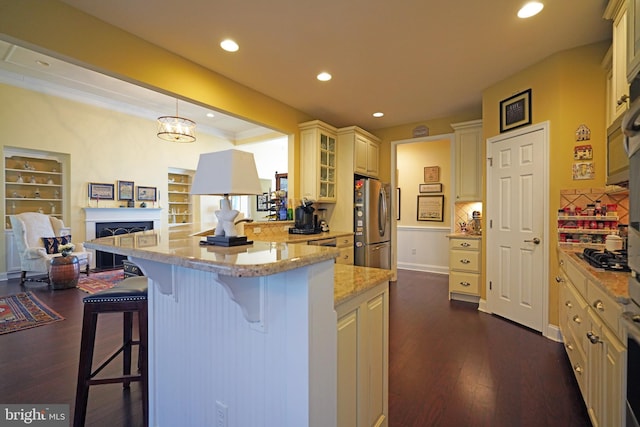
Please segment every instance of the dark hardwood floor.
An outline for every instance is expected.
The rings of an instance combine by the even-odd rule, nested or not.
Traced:
[[[397,284],[391,285],[390,312],[389,427],[432,426],[523,426],[589,426],[589,420],[562,345],[551,341],[536,333],[499,318],[479,312],[476,305],[447,300],[447,276],[400,270]],[[62,322],[0,336],[0,403],[67,403],[73,414],[82,311],[82,292],[75,289],[51,291],[47,287],[28,285],[28,289],[65,318]],[[141,426],[142,417],[139,385],[135,382],[127,392],[119,384],[94,386],[90,392],[86,426]],[[98,328],[100,359],[119,344],[121,315],[101,315]],[[22,292],[16,280],[0,283],[0,296]]]

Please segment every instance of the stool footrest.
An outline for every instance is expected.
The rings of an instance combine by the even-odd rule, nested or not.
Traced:
[[[140,374],[124,375],[118,377],[104,378],[96,379],[92,379],[87,382],[89,386],[90,385],[108,384],[119,383],[138,382],[142,380],[142,376]]]

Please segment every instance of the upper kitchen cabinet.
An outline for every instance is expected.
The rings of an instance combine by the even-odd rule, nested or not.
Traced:
[[[379,138],[356,126],[349,127],[338,129],[338,141],[341,148],[341,155],[345,161],[348,161],[347,157],[352,153],[353,159],[353,173],[356,174],[377,178],[379,174],[379,160],[380,142]]]
[[[627,45],[626,56],[627,63],[626,64],[627,81],[631,82],[640,71],[640,0],[628,0],[627,5],[627,15],[626,24],[627,28],[626,41]]]
[[[607,125],[610,125],[628,109],[629,87],[627,80],[627,62],[628,58],[627,41],[627,24],[628,20],[627,11],[627,2],[624,0],[610,0],[604,14],[605,19],[612,20],[613,24],[613,30],[612,45],[610,55],[610,69],[608,73],[607,93],[607,97],[608,106],[607,110],[608,120]],[[608,53],[604,62],[606,67],[609,64]]]
[[[482,120],[474,120],[474,121],[452,124],[455,136],[455,202],[482,201]]]
[[[337,129],[319,120],[299,124],[301,139],[301,177],[300,188],[302,197],[306,197],[320,203],[335,203],[337,199]]]

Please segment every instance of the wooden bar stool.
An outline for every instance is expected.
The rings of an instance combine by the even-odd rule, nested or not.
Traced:
[[[147,303],[147,278],[143,276],[127,278],[110,289],[101,291],[83,298],[84,308],[76,397],[74,415],[74,427],[84,427],[90,386],[102,384],[122,383],[124,388],[128,388],[130,382],[141,382],[142,393],[144,426],[148,425],[148,374],[147,351],[148,334]],[[123,345],[104,361],[94,370],[92,369],[98,315],[99,313],[123,312]],[[121,353],[123,353],[123,376],[105,378],[94,377]],[[131,375],[131,351],[133,345],[138,345],[139,352],[138,367],[138,374]],[[138,328],[139,340],[133,341],[133,313],[138,312],[139,323]]]

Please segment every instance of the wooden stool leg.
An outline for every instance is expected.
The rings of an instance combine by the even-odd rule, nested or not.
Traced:
[[[84,311],[81,338],[80,357],[77,381],[77,385],[74,415],[74,427],[80,427],[84,426],[88,401],[89,383],[91,373],[98,313],[94,312],[89,305],[84,305]]]
[[[123,312],[123,348],[124,346],[123,355],[123,375],[131,375],[132,346],[133,336],[133,312]],[[123,388],[129,388],[130,384],[130,381],[124,379],[123,384]]]
[[[140,383],[141,387],[143,404],[143,416],[144,426],[148,426],[149,422],[148,383],[148,320],[147,301],[141,304],[140,311],[138,312],[139,334],[139,359],[141,379]]]

